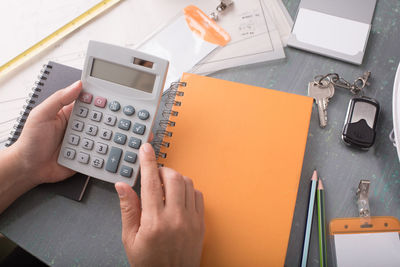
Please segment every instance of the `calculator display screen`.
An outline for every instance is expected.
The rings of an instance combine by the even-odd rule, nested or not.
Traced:
[[[122,85],[149,93],[152,93],[156,77],[156,75],[131,68],[99,59],[93,59],[92,70],[91,68],[90,76],[104,80]]]

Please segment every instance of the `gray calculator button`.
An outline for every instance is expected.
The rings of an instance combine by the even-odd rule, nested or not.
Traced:
[[[107,140],[110,140],[112,135],[112,131],[107,129],[104,129],[104,128],[100,130],[100,135],[99,133],[100,138]]]
[[[130,116],[134,114],[135,112],[135,108],[133,106],[129,105],[127,107],[126,105],[123,109],[123,113],[128,116]]]
[[[90,118],[91,120],[99,122],[100,121],[102,117],[102,113],[98,111],[91,111]]]
[[[96,152],[97,152],[101,154],[106,154],[108,149],[108,145],[101,143],[98,142],[98,144],[97,142],[95,148]]]
[[[88,124],[85,131],[88,134],[94,136],[97,134],[98,128],[98,127],[94,125]]]
[[[69,148],[65,148],[64,151],[64,157],[68,159],[74,159],[75,155],[75,150]]]
[[[140,135],[143,135],[145,131],[146,127],[145,125],[139,123],[135,123],[133,127],[133,132]]]
[[[86,138],[85,137],[82,141],[82,146],[84,149],[91,150],[93,147],[94,141]]]
[[[106,114],[104,118],[104,123],[108,125],[114,126],[116,122],[116,116],[111,115],[107,114]]]
[[[118,167],[122,153],[122,149],[115,147],[111,147],[110,153],[107,161],[105,169],[110,172],[115,173],[117,172]]]
[[[91,165],[97,168],[102,168],[104,161],[103,159],[95,157],[93,157],[91,161]]]
[[[129,140],[128,146],[136,149],[139,149],[141,145],[141,140],[137,138],[133,137],[132,136]]]
[[[132,175],[133,169],[130,167],[122,165],[121,168],[120,173],[122,176],[130,178]]]
[[[84,123],[80,121],[76,120],[74,120],[72,124],[72,129],[78,131],[82,131],[83,129]]]
[[[76,115],[80,117],[86,118],[88,114],[88,108],[83,107],[79,107],[77,111]]]
[[[120,103],[117,101],[113,101],[111,102],[110,102],[109,106],[110,110],[114,111],[118,111],[120,108]]]
[[[114,140],[114,142],[119,144],[124,145],[126,142],[127,136],[124,134],[119,133],[115,133]]]
[[[137,158],[137,154],[133,152],[126,152],[124,158],[125,161],[131,163],[135,163]]]
[[[118,128],[125,130],[129,130],[131,123],[131,121],[125,119],[121,119],[118,124]]]
[[[83,153],[84,152],[79,152],[77,156],[78,160],[78,162],[80,162],[86,164],[89,162],[89,154]]]
[[[74,145],[78,145],[80,138],[79,136],[72,134],[70,134],[68,138],[68,143]]]
[[[139,119],[143,120],[147,120],[148,119],[150,115],[148,111],[146,110],[140,110],[138,113],[138,115]]]

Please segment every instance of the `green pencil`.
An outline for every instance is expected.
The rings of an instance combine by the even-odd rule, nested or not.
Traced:
[[[325,202],[324,189],[321,178],[318,182],[317,199],[317,204],[318,222],[319,244],[320,263],[320,267],[327,267],[327,255],[326,234],[325,213]]]

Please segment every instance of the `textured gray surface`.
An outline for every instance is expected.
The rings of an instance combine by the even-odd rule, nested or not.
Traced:
[[[337,217],[350,217],[357,216],[357,208],[355,202],[355,192],[360,179],[371,179],[370,202],[372,215],[400,217],[400,165],[394,148],[387,138],[392,128],[392,90],[395,71],[400,58],[400,2],[396,0],[380,0],[377,4],[364,62],[361,66],[357,66],[294,49],[285,49],[287,59],[277,62],[256,64],[219,72],[212,75],[214,77],[305,95],[308,82],[316,75],[334,71],[351,80],[369,69],[372,73],[371,85],[366,90],[366,95],[376,98],[380,102],[382,110],[378,124],[377,140],[374,147],[366,152],[346,147],[340,140],[341,131],[346,110],[351,94],[339,88],[329,104],[328,117],[328,126],[324,129],[319,129],[316,109],[314,106],[310,127],[293,224],[286,262],[286,266],[298,266],[302,246],[309,180],[314,168],[318,170],[325,183],[327,221]],[[123,266],[128,265],[120,239],[120,215],[118,199],[112,185],[93,179],[88,186],[88,190],[80,203],[47,192],[42,189],[35,189],[22,197],[0,216],[0,231],[20,245],[50,265],[65,266]],[[317,238],[316,223],[313,227],[309,266],[319,266]],[[290,13],[294,17],[300,0],[283,0]]]

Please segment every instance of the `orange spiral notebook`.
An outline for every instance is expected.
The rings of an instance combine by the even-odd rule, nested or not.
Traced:
[[[289,239],[312,108],[313,98],[191,74],[184,73],[178,88],[171,90],[172,112],[163,112],[170,115],[165,131],[159,133],[164,136],[159,155],[159,162],[165,166],[170,167],[193,179],[196,188],[203,192],[205,201],[205,217],[206,229],[201,266],[283,266]]]

